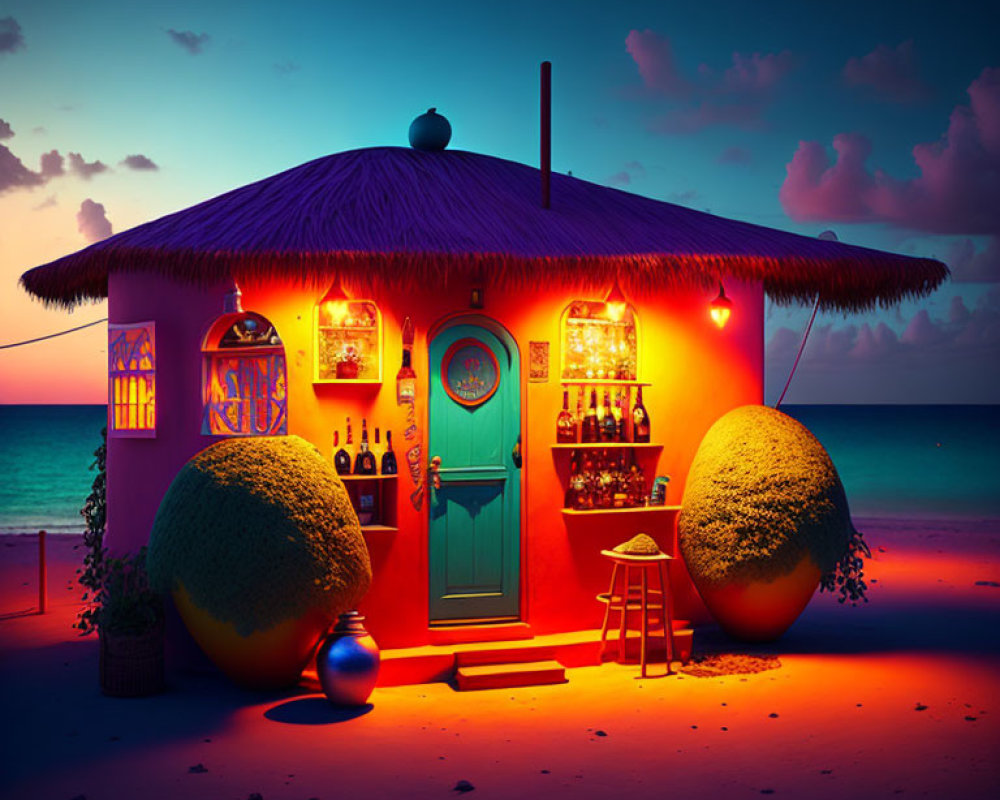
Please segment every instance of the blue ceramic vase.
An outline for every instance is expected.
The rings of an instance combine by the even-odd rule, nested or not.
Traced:
[[[333,704],[341,706],[364,706],[376,683],[380,664],[380,653],[377,645],[363,626],[364,618],[356,611],[350,611],[340,615],[334,630],[321,645],[317,655],[317,672],[324,693]]]

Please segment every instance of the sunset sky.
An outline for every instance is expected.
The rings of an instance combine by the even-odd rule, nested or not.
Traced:
[[[80,306],[73,313],[45,308],[16,285],[21,273],[107,236],[325,154],[372,145],[405,145],[409,121],[432,105],[452,121],[452,147],[538,165],[538,62],[553,61],[553,168],[580,178],[734,218],[809,235],[832,229],[842,241],[944,260],[954,276],[930,298],[863,315],[820,314],[786,402],[1000,403],[1000,64],[994,3],[634,2],[297,2],[75,2],[0,0],[0,346],[106,317],[106,304]],[[56,340],[0,351],[0,403],[105,402],[105,328],[98,326]],[[773,403],[788,373],[810,309],[767,307],[767,399]]]

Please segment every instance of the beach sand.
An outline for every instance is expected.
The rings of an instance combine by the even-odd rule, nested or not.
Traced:
[[[0,796],[7,799],[244,798],[445,798],[464,794],[455,787],[466,780],[477,798],[719,797],[866,798],[889,797],[996,798],[1000,774],[1000,521],[925,521],[855,520],[872,547],[870,604],[855,608],[840,606],[830,595],[817,595],[792,629],[776,645],[749,649],[728,641],[712,626],[696,632],[696,652],[744,652],[779,655],[781,668],[749,675],[636,680],[638,667],[613,664],[568,670],[569,684],[459,694],[446,684],[376,689],[370,708],[356,714],[337,711],[321,696],[296,692],[256,694],[238,690],[216,675],[172,675],[170,691],[158,697],[128,700],[102,697],[97,683],[97,642],[70,629],[81,596],[73,574],[84,553],[78,537],[50,537],[49,614],[27,614],[36,601],[35,537],[0,537],[0,692],[3,729]]]

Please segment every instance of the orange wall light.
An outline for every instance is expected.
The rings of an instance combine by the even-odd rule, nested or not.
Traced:
[[[732,300],[726,296],[724,288],[720,281],[719,288],[719,295],[710,303],[710,316],[715,323],[720,329],[724,328],[728,321],[732,310]]]
[[[620,287],[617,277],[616,276],[612,287],[604,301],[610,318],[615,322],[619,322],[623,319],[627,306],[627,300]]]

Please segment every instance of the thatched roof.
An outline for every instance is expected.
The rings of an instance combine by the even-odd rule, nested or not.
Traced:
[[[323,287],[338,273],[347,283],[366,288],[434,286],[473,274],[488,282],[534,287],[560,280],[604,289],[616,274],[625,292],[638,293],[649,286],[688,283],[712,286],[719,276],[762,281],[769,296],[778,302],[811,301],[819,291],[822,307],[857,310],[929,293],[945,279],[948,269],[938,261],[902,256],[793,234],[720,217],[553,173],[551,209],[540,208],[539,171],[523,164],[463,151],[423,152],[406,148],[367,148],[321,158],[116,235],[24,274],[20,281],[28,291],[50,303],[70,306],[83,300],[105,298],[110,271],[154,271],[185,281],[211,283],[230,277],[283,276]]]

